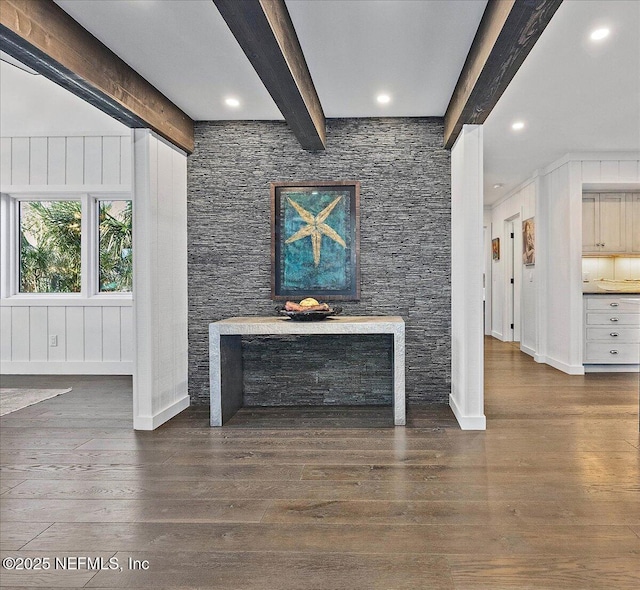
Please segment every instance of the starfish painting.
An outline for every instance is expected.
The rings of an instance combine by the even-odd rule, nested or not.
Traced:
[[[344,248],[346,248],[346,244],[344,240],[335,230],[325,223],[326,220],[332,211],[343,197],[339,196],[326,207],[316,216],[306,210],[297,203],[288,197],[289,202],[297,212],[302,220],[307,224],[287,239],[284,244],[288,244],[309,236],[311,239],[313,252],[314,264],[317,268],[320,262],[321,250],[321,243],[323,235],[335,241]]]

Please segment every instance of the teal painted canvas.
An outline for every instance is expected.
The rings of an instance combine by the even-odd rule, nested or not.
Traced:
[[[357,299],[359,295],[358,257],[359,251],[359,189],[356,183],[344,183],[333,185],[272,183],[272,190],[272,294],[275,299],[294,299],[298,297],[313,296],[324,300],[333,299]]]

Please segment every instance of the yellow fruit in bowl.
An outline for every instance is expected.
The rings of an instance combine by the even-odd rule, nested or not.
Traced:
[[[317,306],[319,303],[316,299],[312,298],[306,298],[301,301],[300,302],[300,306],[305,307]]]

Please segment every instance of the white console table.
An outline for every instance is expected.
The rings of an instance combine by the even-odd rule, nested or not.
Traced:
[[[348,334],[367,335],[388,334],[393,335],[393,409],[395,425],[406,425],[405,390],[405,327],[403,319],[397,316],[345,316],[343,317],[331,317],[321,321],[305,322],[294,321],[285,317],[233,317],[209,324],[210,394],[210,426],[221,426],[236,413],[242,405],[243,395],[242,357],[241,336],[268,335],[337,335]]]

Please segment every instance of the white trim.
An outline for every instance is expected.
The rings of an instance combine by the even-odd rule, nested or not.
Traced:
[[[522,344],[521,343],[520,351],[532,357],[536,356],[535,350],[529,347]]]
[[[584,366],[585,373],[606,373],[610,372],[615,373],[636,373],[640,372],[640,364],[614,365],[588,365],[588,364]]]
[[[502,334],[492,329],[491,334],[492,337],[504,342],[505,341]]]
[[[88,298],[80,296],[74,297],[68,294],[60,294],[60,298],[53,296],[56,294],[45,294],[41,297],[36,294],[31,295],[25,294],[22,294],[0,299],[0,307],[133,307],[133,299],[131,294],[116,297],[103,295],[98,295]]]
[[[22,375],[26,374],[37,375],[61,374],[68,375],[133,375],[134,362],[69,362],[65,361],[55,362],[6,361],[0,362],[1,372],[4,375]]]
[[[486,417],[484,414],[479,416],[464,416],[456,403],[454,398],[451,394],[449,397],[449,404],[462,430],[486,430]]]
[[[89,193],[106,193],[122,195],[131,193],[132,189],[131,185],[14,185],[4,184],[0,186],[0,192],[12,195],[32,195],[38,199],[46,198],[54,200],[56,195],[64,196],[79,195]]]
[[[159,412],[154,415],[134,416],[134,430],[154,430],[190,406],[190,399],[188,395],[185,396],[172,403]]]
[[[59,304],[59,298],[65,298],[70,302],[65,305],[77,305],[96,297],[105,301],[111,298],[131,299],[131,292],[113,293],[99,291],[99,209],[101,201],[134,201],[130,191],[123,194],[105,190],[87,191],[86,186],[84,191],[72,194],[66,191],[60,193],[48,192],[38,193],[31,191],[26,194],[2,194],[2,205],[3,213],[1,233],[6,235],[2,242],[1,252],[3,271],[0,298],[0,306],[29,305],[29,303],[17,303],[19,298],[25,301],[34,301],[35,306],[48,305],[42,302],[48,299],[54,305]],[[19,211],[20,202],[39,202],[44,201],[66,201],[81,202],[81,257],[80,270],[81,288],[79,293],[21,293],[19,283],[20,253],[17,245],[20,228]],[[97,302],[89,305],[99,305]],[[104,306],[115,305],[110,303]]]
[[[553,358],[547,356],[543,362],[550,366],[570,375],[584,375],[585,371],[583,365],[571,365]]]
[[[547,358],[543,355],[538,353],[535,353],[534,356],[534,361],[537,363],[543,364],[547,364],[546,359]]]
[[[547,175],[571,161],[632,161],[640,159],[640,152],[590,152],[586,153],[574,152],[570,152],[550,164],[542,169],[542,175]]]

